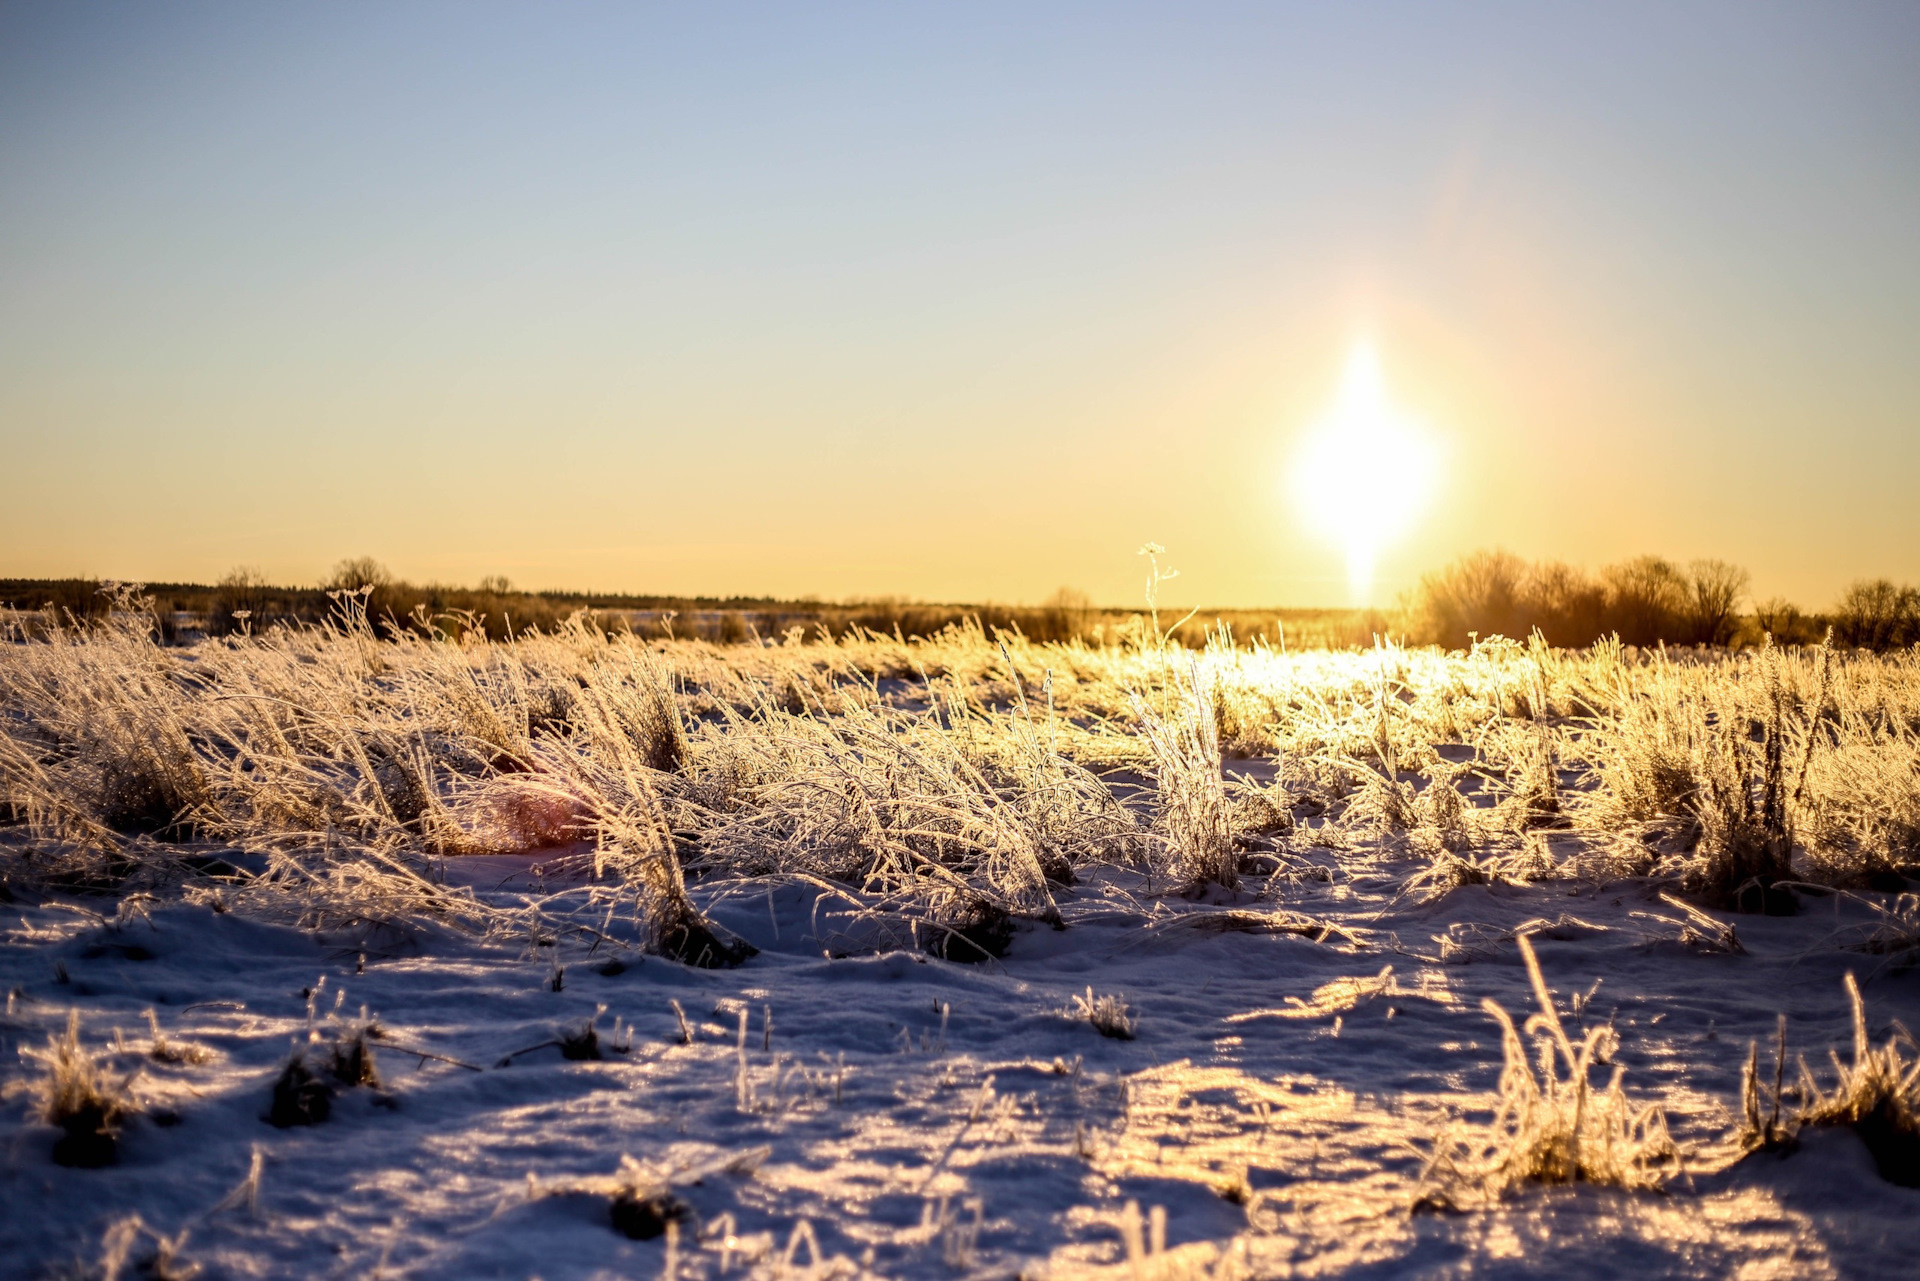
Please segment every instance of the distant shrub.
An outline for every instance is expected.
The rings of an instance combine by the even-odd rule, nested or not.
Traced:
[[[1795,604],[1782,597],[1773,597],[1755,604],[1752,618],[1757,640],[1769,635],[1780,645],[1809,645],[1819,643],[1827,626],[1823,619],[1806,613]]]
[[[385,587],[393,582],[393,576],[383,564],[370,556],[341,559],[336,565],[323,586],[329,590],[357,591],[362,589]]]
[[[929,639],[950,628],[1016,633],[1035,643],[1080,641],[1091,645],[1128,644],[1149,634],[1149,623],[1139,611],[1096,606],[1085,593],[1064,587],[1038,605],[935,603],[888,597],[833,603],[816,599],[712,598],[519,589],[504,575],[483,576],[476,587],[409,582],[369,556],[340,560],[320,585],[274,585],[257,567],[237,566],[213,585],[186,583],[145,584],[153,630],[165,644],[248,632],[261,636],[277,625],[317,624],[339,615],[342,592],[359,593],[368,623],[384,640],[400,636],[505,639],[555,631],[577,614],[598,634],[629,632],[648,640],[695,639],[726,645],[782,640],[797,628],[806,643],[854,638],[863,633]],[[1188,649],[1202,649],[1223,626],[1239,641],[1295,650],[1371,648],[1376,637],[1399,636],[1398,621],[1378,611],[1309,608],[1249,609],[1201,609],[1183,617],[1165,610],[1166,639]],[[112,584],[100,581],[0,579],[0,607],[21,611],[21,627],[34,634],[67,617],[95,626],[114,612]]]
[[[1467,647],[1475,637],[1504,636],[1521,639],[1537,629],[1549,644],[1561,647],[1587,646],[1610,634],[1627,644],[1649,647],[1662,642],[1713,645],[1729,645],[1741,631],[1740,605],[1748,591],[1747,571],[1717,559],[1695,561],[1686,570],[1660,557],[1644,556],[1605,568],[1598,578],[1560,562],[1530,563],[1506,551],[1483,549],[1425,576],[1404,608],[1403,627],[1410,639],[1457,649]]]
[[[1413,629],[1420,639],[1431,640],[1451,648],[1465,648],[1476,635],[1524,635],[1531,621],[1523,613],[1524,584],[1530,569],[1524,561],[1508,552],[1496,550],[1476,552],[1422,578],[1412,609]]]
[[[1682,639],[1686,631],[1686,616],[1691,593],[1686,575],[1669,561],[1655,556],[1644,556],[1604,569],[1601,576],[1606,589],[1607,625],[1625,644],[1643,646]]]
[[[1730,643],[1738,631],[1740,620],[1739,605],[1750,589],[1750,574],[1744,569],[1720,560],[1706,559],[1693,561],[1689,567],[1690,590],[1684,610],[1684,621],[1692,643],[1718,646]]]
[[[1532,612],[1531,625],[1540,630],[1549,644],[1565,647],[1586,644],[1606,631],[1608,594],[1585,570],[1554,561],[1540,563],[1532,567],[1527,583],[1527,602]]]
[[[1833,621],[1836,643],[1850,647],[1881,651],[1905,647],[1920,642],[1920,592],[1909,586],[1898,586],[1886,579],[1857,581],[1847,589],[1834,609]]]
[[[1089,595],[1078,590],[1062,587],[1042,605],[1039,609],[1041,629],[1049,634],[1049,639],[1068,640],[1083,640],[1089,638],[1096,613]]]
[[[21,611],[43,611],[54,619],[63,621],[69,618],[84,622],[99,621],[107,616],[111,607],[110,584],[94,579],[54,580],[0,580],[0,606]]]
[[[224,635],[247,630],[263,630],[268,625],[271,590],[263,573],[255,567],[238,566],[228,572],[215,586],[206,617],[206,629],[210,635]]]

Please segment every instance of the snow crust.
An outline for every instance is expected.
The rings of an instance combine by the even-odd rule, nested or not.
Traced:
[[[1841,974],[1862,977],[1876,1040],[1920,1015],[1917,979],[1831,945],[1865,910],[1844,898],[1811,899],[1801,917],[1733,917],[1745,955],[1699,952],[1652,884],[1463,887],[1430,904],[1399,891],[1403,875],[1304,882],[1267,899],[1187,901],[1108,872],[1061,895],[1065,928],[1023,925],[1003,963],[958,964],[903,950],[860,955],[863,925],[844,900],[801,882],[728,882],[695,887],[701,908],[761,951],[739,970],[711,971],[538,938],[490,943],[429,931],[361,946],[180,903],[114,925],[81,900],[1,906],[0,983],[9,993],[0,1056],[11,1096],[0,1124],[0,1275],[101,1274],[113,1228],[137,1213],[148,1236],[188,1234],[176,1255],[211,1277],[717,1277],[734,1275],[1488,1277],[1896,1278],[1920,1275],[1920,1191],[1888,1185],[1850,1132],[1811,1133],[1792,1154],[1756,1156],[1649,1196],[1581,1186],[1532,1190],[1488,1212],[1409,1214],[1431,1136],[1452,1118],[1486,1114],[1501,1062],[1484,996],[1523,1016],[1531,1003],[1513,932],[1527,925],[1565,1019],[1615,1021],[1631,1096],[1668,1098],[1675,1136],[1705,1149],[1728,1132],[1746,1048],[1788,1014],[1793,1045],[1817,1065],[1849,1035]],[[142,1109],[109,1169],[63,1169],[26,1097],[33,1065],[17,1053],[62,1028],[78,1008],[84,1042],[130,1071]],[[363,1010],[385,1029],[375,1048],[382,1087],[342,1089],[326,1124],[281,1130],[265,1121],[273,1079],[294,1048],[359,1020]],[[626,1157],[690,1210],[672,1239],[632,1240],[613,1230],[607,1199]],[[524,857],[454,860],[449,873],[503,903],[567,888]],[[1136,1039],[1103,1038],[1073,1008],[1086,989],[1126,999]],[[594,1021],[604,1058],[576,1062],[551,1045],[503,1059]],[[169,1042],[205,1047],[207,1062],[161,1063],[147,1057],[149,1008]],[[597,920],[589,886],[546,909]],[[1303,917],[1347,932],[1291,933]]]

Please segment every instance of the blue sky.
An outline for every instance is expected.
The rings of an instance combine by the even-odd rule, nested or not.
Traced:
[[[238,562],[308,581],[340,557],[370,552],[410,577],[646,590],[1033,600],[1064,584],[1119,603],[1137,593],[1137,544],[1166,543],[1191,600],[1240,605],[1338,602],[1344,561],[1290,510],[1287,468],[1359,338],[1372,341],[1395,400],[1426,426],[1446,462],[1435,502],[1382,560],[1379,596],[1478,545],[1593,564],[1647,551],[1742,561],[1759,589],[1822,604],[1855,576],[1920,577],[1920,77],[1920,9],[1910,5],[614,6],[13,5],[0,9],[0,438],[10,482],[0,521],[0,574],[212,578]]]

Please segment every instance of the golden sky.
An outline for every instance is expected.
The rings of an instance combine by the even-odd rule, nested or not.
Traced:
[[[1380,550],[1371,595],[1383,603],[1429,568],[1482,545],[1592,565],[1648,551],[1748,565],[1757,591],[1822,605],[1857,576],[1920,577],[1920,10],[1902,5],[1509,6],[1360,5],[953,7],[7,6],[0,34],[0,575],[210,579],[243,562],[284,581],[314,581],[339,557],[371,553],[410,579],[667,592],[1036,600],[1065,585],[1118,605],[1139,598],[1142,542],[1166,544],[1181,602],[1255,606],[1345,602],[1346,555],[1308,526],[1290,469],[1336,401],[1355,344],[1371,344],[1387,395],[1439,461],[1432,496]]]

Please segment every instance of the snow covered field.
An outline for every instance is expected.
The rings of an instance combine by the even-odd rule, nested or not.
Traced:
[[[1531,1001],[1515,947],[1497,937],[1529,921],[1557,921],[1537,944],[1554,990],[1619,1028],[1629,1094],[1666,1099],[1677,1138],[1711,1145],[1729,1128],[1747,1041],[1770,1038],[1779,1010],[1811,1055],[1847,1039],[1840,973],[1863,960],[1816,946],[1838,925],[1830,903],[1798,918],[1741,918],[1742,956],[1685,947],[1678,913],[1637,885],[1604,889],[1467,887],[1433,908],[1393,903],[1393,882],[1310,891],[1287,908],[1352,931],[1353,943],[1272,931],[1272,904],[1139,903],[1089,887],[1062,906],[1066,929],[1023,928],[1002,963],[959,964],[904,950],[828,958],[821,939],[847,923],[807,885],[735,887],[711,914],[761,950],[738,970],[699,970],[665,960],[435,936],[362,960],[303,933],[189,905],[158,906],[117,927],[53,905],[15,906],[0,963],[10,1078],[23,1075],[15,1047],[41,1043],[77,1007],[84,1041],[115,1054],[143,1107],[109,1169],[62,1169],[49,1156],[58,1132],[9,1109],[1,1255],[11,1276],[100,1263],[129,1214],[214,1276],[654,1276],[668,1267],[665,1239],[634,1241],[614,1229],[609,1196],[628,1157],[690,1209],[676,1240],[675,1274],[1067,1275],[1125,1264],[1128,1231],[1139,1233],[1153,1275],[1259,1275],[1907,1277],[1920,1246],[1920,1191],[1887,1184],[1850,1131],[1808,1135],[1797,1151],[1678,1181],[1664,1196],[1579,1186],[1530,1190],[1491,1211],[1410,1215],[1425,1152],[1445,1118],[1489,1106],[1501,1053],[1481,996],[1521,1012]],[[327,1038],[366,1012],[379,1020],[378,1087],[342,1088],[325,1123],[278,1129],[266,1120],[279,1068],[309,1034]],[[1138,1032],[1132,1041],[1101,1037],[1074,1007],[1086,987],[1126,997]],[[1874,1031],[1920,1013],[1911,975],[1868,984]],[[557,1045],[503,1058],[595,1023],[601,1059],[569,1062]],[[205,1061],[155,1062],[147,1009],[169,1045],[205,1052]],[[1445,964],[1436,939],[1466,935],[1475,948]]]
[[[1776,1151],[1743,1143],[1742,1068],[1757,1041],[1768,1111],[1777,1016],[1825,1091],[1854,1056],[1846,973],[1862,981],[1869,1042],[1912,1058],[1914,900],[1898,897],[1914,681],[1897,664],[1803,656],[1720,667],[1494,650],[1472,657],[1105,654],[1082,647],[902,646],[906,658],[827,645],[653,648],[647,661],[609,641],[384,649],[368,638],[306,636],[169,656],[123,637],[9,647],[6,861],[0,1272],[11,1275],[230,1277],[1251,1276],[1910,1277],[1920,1256],[1920,1190],[1890,1180],[1853,1127],[1809,1124]],[[1520,1022],[1538,1011],[1528,943],[1572,1043],[1593,1034],[1592,1109],[1616,1068],[1631,1106],[1660,1105],[1674,1145],[1613,1150],[1628,1183],[1497,1181],[1444,1137],[1478,1139],[1517,1086],[1488,997]],[[75,1164],[43,1101],[71,1017],[67,1069],[129,1096],[107,1164]],[[1746,913],[1700,867],[1769,850],[1764,798],[1789,795],[1793,916]],[[704,969],[672,959],[660,912],[758,949],[738,967]],[[594,699],[647,698],[649,670],[670,671],[671,723],[631,717],[615,739]],[[144,836],[120,808],[136,765],[174,791]],[[481,713],[429,699],[466,679],[514,733],[479,750]],[[1441,1150],[1485,1175],[1486,1196],[1432,1168]],[[1746,737],[1706,734],[1786,690]],[[1789,1066],[1782,1113],[1814,1103]],[[1798,768],[1798,792],[1766,772],[1775,756]],[[1529,1055],[1552,1031],[1538,1021],[1521,1030]],[[580,692],[556,713],[557,670]]]

